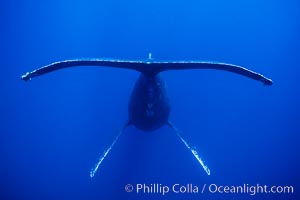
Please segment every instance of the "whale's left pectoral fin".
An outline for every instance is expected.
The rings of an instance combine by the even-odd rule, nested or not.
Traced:
[[[95,165],[90,172],[90,176],[92,179],[95,175],[99,167],[106,157],[115,144],[116,143],[123,132],[125,128],[127,128],[130,124],[131,123],[127,123],[119,130],[118,134],[112,143],[103,153],[99,158],[97,163]]]
[[[210,170],[204,162],[199,155],[199,154],[195,148],[196,147],[191,146],[191,144],[186,141],[181,135],[181,134],[180,130],[175,127],[171,122],[168,122],[167,125],[173,129],[176,133],[179,138],[184,144],[191,152],[197,160],[202,167],[208,176],[209,174],[210,176]]]

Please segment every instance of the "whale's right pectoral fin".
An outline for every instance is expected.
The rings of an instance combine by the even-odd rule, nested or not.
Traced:
[[[169,121],[167,125],[171,127],[176,133],[179,138],[184,144],[191,152],[197,160],[202,167],[208,176],[209,174],[210,176],[210,170],[204,162],[199,155],[199,154],[196,149],[189,144],[181,135],[181,132],[170,122]]]

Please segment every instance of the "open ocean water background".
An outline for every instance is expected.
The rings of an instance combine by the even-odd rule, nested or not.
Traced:
[[[294,0],[239,1],[235,0],[223,1],[104,1],[86,0],[16,1],[0,1],[0,20],[1,24],[0,39],[0,114],[0,199],[92,199],[284,199],[297,199],[299,187],[300,80],[299,76],[300,38],[300,3]],[[127,105],[133,85],[138,76],[136,71],[94,67],[84,67],[61,70],[35,79],[26,83],[19,79],[23,73],[55,61],[77,58],[107,58],[145,60],[151,51],[155,60],[201,60],[226,62],[243,66],[272,78],[275,84],[270,87],[264,86],[260,83],[228,72],[209,70],[168,71],[161,74],[167,83],[172,109],[170,119],[183,133],[184,137],[195,146],[203,159],[211,170],[211,176],[207,176],[190,152],[185,147],[170,128],[164,127],[152,133],[145,133],[133,127],[128,128],[100,167],[95,177],[91,179],[88,174],[101,154],[113,142],[118,130],[127,120]],[[204,184],[231,185],[293,185],[295,194],[212,194],[208,192],[196,194],[140,194],[125,192],[124,185],[137,183],[171,185],[178,183],[182,185],[192,184],[200,187]]]

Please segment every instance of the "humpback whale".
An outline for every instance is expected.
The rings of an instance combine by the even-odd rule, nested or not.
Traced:
[[[104,59],[78,59],[55,62],[27,73],[21,76],[21,80],[28,81],[35,77],[39,76],[58,70],[71,67],[86,66],[95,66],[120,68],[134,70],[140,72],[140,76],[136,82],[132,92],[128,106],[128,120],[120,130],[117,136],[109,147],[104,152],[100,157],[94,168],[93,167],[90,173],[90,177],[94,177],[100,165],[113,147],[126,127],[132,125],[143,131],[149,132],[160,128],[166,125],[172,128],[183,143],[191,152],[208,175],[210,175],[210,170],[206,165],[199,155],[196,149],[188,142],[182,136],[181,132],[169,121],[170,109],[169,99],[167,93],[164,80],[160,77],[160,73],[169,70],[207,69],[222,70],[238,74],[263,83],[265,85],[272,85],[272,80],[258,73],[237,65],[217,62],[189,61],[154,61],[150,52],[148,58],[146,61],[140,60],[126,60]]]

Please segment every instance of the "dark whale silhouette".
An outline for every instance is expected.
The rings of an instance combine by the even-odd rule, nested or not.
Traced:
[[[116,142],[123,131],[127,126],[132,125],[144,131],[153,131],[165,125],[167,125],[174,129],[178,136],[186,146],[191,151],[208,175],[210,175],[210,171],[204,163],[196,151],[181,135],[179,130],[173,125],[169,121],[170,108],[169,101],[164,81],[160,78],[160,72],[171,70],[204,69],[211,69],[222,70],[236,73],[261,82],[266,85],[272,85],[272,80],[260,74],[237,65],[215,62],[182,61],[167,61],[161,62],[152,60],[150,53],[147,61],[131,61],[123,60],[101,59],[81,59],[56,62],[27,73],[21,77],[25,82],[35,77],[57,70],[70,67],[83,66],[92,66],[111,67],[129,69],[139,71],[141,74],[136,82],[130,98],[128,109],[129,113],[128,122],[123,127],[113,142],[100,158],[98,162],[89,175],[94,176],[99,166]]]

